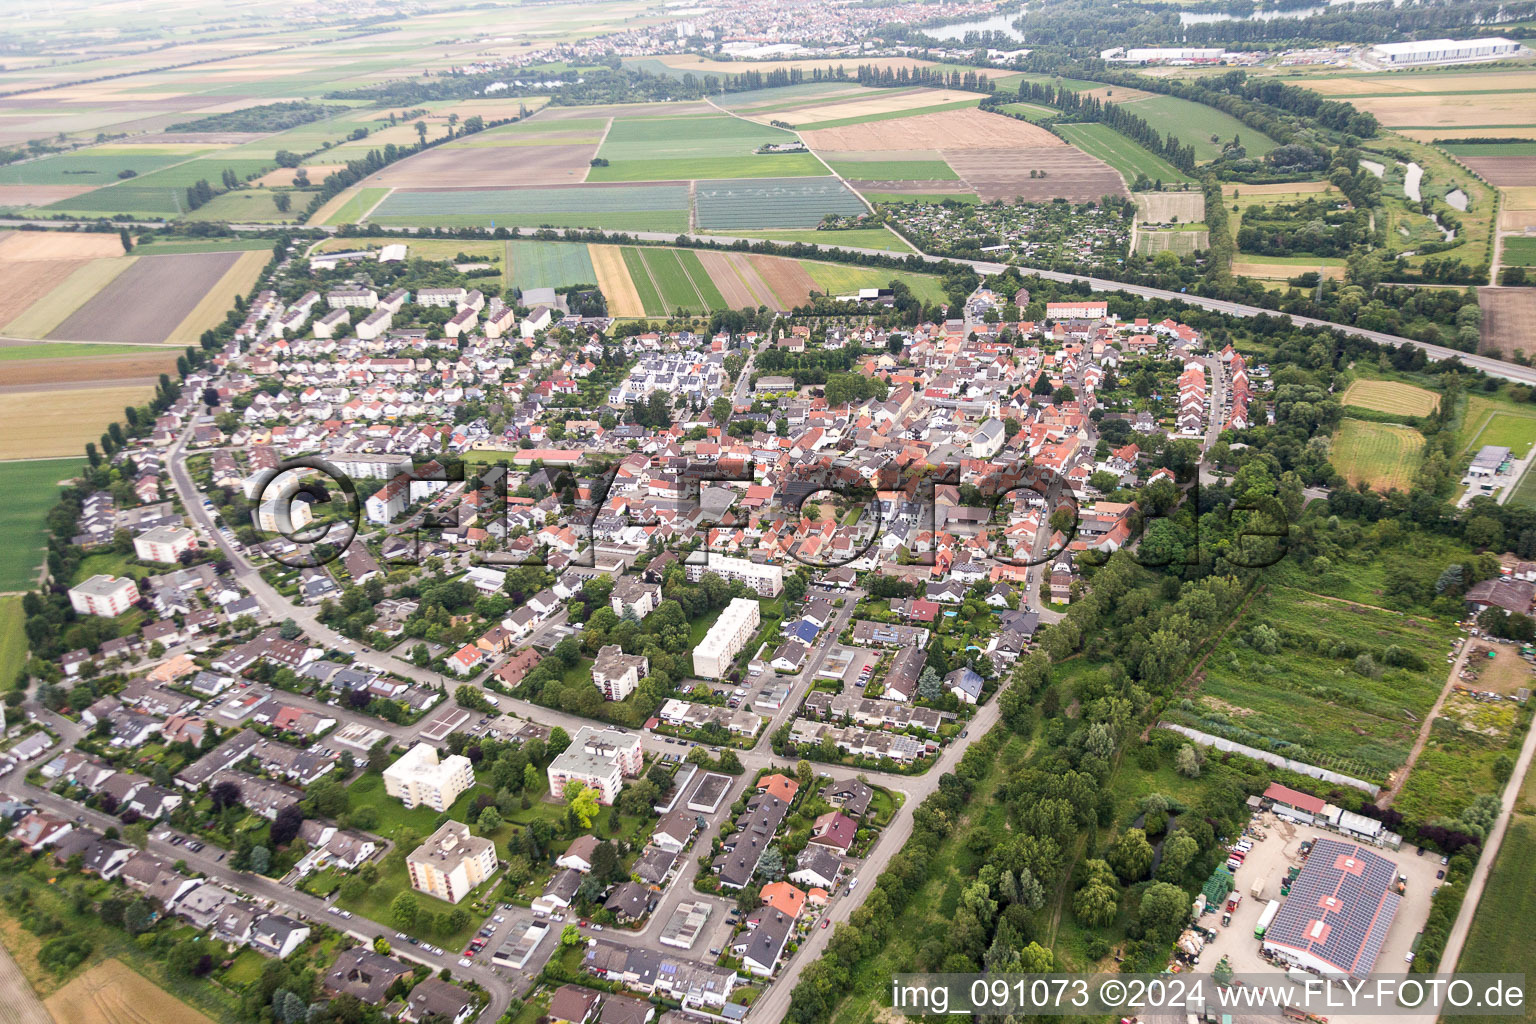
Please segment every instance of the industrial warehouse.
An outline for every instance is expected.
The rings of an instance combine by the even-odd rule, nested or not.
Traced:
[[[1263,950],[1294,965],[1328,976],[1363,976],[1373,969],[1398,910],[1400,898],[1396,890],[1397,864],[1361,846],[1332,839],[1318,839],[1264,936]]]

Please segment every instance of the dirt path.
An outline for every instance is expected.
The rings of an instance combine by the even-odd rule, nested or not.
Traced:
[[[1404,765],[1392,774],[1389,785],[1377,798],[1377,807],[1388,809],[1400,792],[1427,743],[1434,722],[1451,692],[1473,645],[1467,640],[1451,666],[1446,682],[1435,702],[1423,720],[1419,733]]]

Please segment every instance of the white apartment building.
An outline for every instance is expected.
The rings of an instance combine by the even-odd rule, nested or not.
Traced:
[[[691,582],[698,582],[708,572],[719,576],[728,582],[739,581],[760,595],[766,597],[775,597],[783,590],[783,567],[777,564],[755,562],[749,559],[709,553],[706,561],[701,563],[688,563],[686,567],[687,578]]]
[[[374,309],[378,302],[377,292],[370,288],[350,288],[335,290],[328,292],[326,297],[327,305],[332,309],[357,308]]]
[[[98,574],[68,590],[72,606],[78,613],[111,617],[121,614],[134,605],[139,599],[139,592],[133,578]]]
[[[704,678],[719,679],[725,675],[735,658],[754,635],[761,621],[760,607],[756,600],[736,597],[716,621],[693,653],[694,674]]]
[[[191,550],[195,545],[195,535],[192,530],[182,527],[165,525],[156,527],[145,532],[134,539],[135,554],[140,560],[165,563],[175,563],[181,552]]]
[[[593,682],[608,701],[621,701],[634,692],[640,679],[648,673],[648,659],[642,655],[633,656],[625,654],[619,644],[610,644],[600,648],[593,666]]]
[[[295,533],[307,526],[313,521],[313,513],[309,502],[285,496],[269,499],[258,506],[256,515],[258,530],[267,533]]]
[[[624,778],[638,776],[643,768],[643,752],[639,738],[630,734],[607,728],[583,727],[577,733],[569,747],[550,763],[547,770],[550,793],[557,797],[563,797],[567,783],[574,782],[596,789],[600,803],[611,806],[622,787]]]
[[[466,295],[466,290],[460,286],[450,288],[428,288],[418,289],[416,293],[416,301],[418,305],[443,307],[458,306],[464,302]]]
[[[440,760],[437,749],[426,743],[418,743],[383,772],[386,794],[401,800],[407,809],[422,805],[440,812],[446,811],[463,792],[474,785],[475,778],[471,761],[462,755],[451,755]]]
[[[468,826],[462,822],[448,821],[406,858],[412,886],[416,890],[451,903],[458,903],[479,884],[494,874],[498,866],[494,845],[490,840],[472,835]]]

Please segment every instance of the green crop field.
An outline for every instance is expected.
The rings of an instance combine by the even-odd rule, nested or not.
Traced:
[[[185,188],[143,186],[132,184],[124,184],[99,189],[41,207],[51,212],[102,214],[140,214],[158,216],[179,216],[186,211]]]
[[[196,153],[132,152],[95,153],[88,149],[78,152],[0,166],[0,185],[33,184],[85,186],[106,185],[118,181],[118,172],[132,169],[141,177],[159,169],[195,157]]]
[[[652,279],[656,284],[666,311],[687,310],[694,313],[702,312],[705,303],[679,258],[679,252],[673,249],[647,248],[640,251]]]
[[[519,288],[560,287],[582,284],[596,284],[597,278],[586,244],[530,240],[513,240],[506,243],[506,263],[510,268],[512,283]]]
[[[22,671],[27,655],[27,643],[24,628],[24,616],[21,596],[0,597],[0,687],[9,687]]]
[[[1504,266],[1536,267],[1536,238],[1505,238],[1502,243],[1501,261]]]
[[[811,153],[785,153],[781,154],[713,157],[673,157],[662,159],[615,160],[608,166],[594,166],[589,171],[587,180],[593,182],[673,181],[691,179],[768,178],[824,176],[828,169]]]
[[[911,117],[968,108],[979,105],[980,98],[973,100],[964,100],[922,107],[813,122],[795,124],[796,129],[801,131],[834,128]]]
[[[1365,481],[1378,491],[1385,492],[1395,487],[1405,491],[1410,486],[1419,461],[1419,453],[1424,443],[1423,435],[1409,427],[1345,418],[1333,439],[1330,461],[1351,484]]]
[[[739,230],[727,232],[730,237],[771,240],[792,243],[804,243],[901,252],[911,252],[911,246],[893,232],[883,227],[873,228],[856,228],[844,230],[804,230],[788,229],[759,231]]]
[[[134,354],[145,354],[146,346],[126,344],[40,343],[0,346],[0,362],[16,360]]]
[[[274,244],[271,239],[251,238],[196,239],[184,238],[155,238],[139,241],[132,252],[136,255],[170,255],[195,253],[270,250]]]
[[[57,482],[73,476],[83,465],[83,459],[69,458],[46,460],[0,462],[0,492],[8,496],[0,510],[0,534],[8,538],[0,550],[0,592],[30,589],[35,586],[38,571],[42,563],[46,534],[45,516],[58,500]]]
[[[387,226],[510,226],[600,227],[615,230],[658,231],[687,231],[687,188],[671,184],[626,187],[495,189],[461,189],[437,192],[397,190],[389,194],[370,217],[370,221]]]
[[[1491,973],[1525,973],[1536,960],[1536,930],[1517,923],[1531,921],[1536,912],[1536,885],[1531,884],[1536,875],[1536,815],[1518,811],[1511,818],[1490,873],[1458,963],[1444,965],[1447,971]],[[1536,1020],[1536,1004],[1528,1000],[1522,1013],[1493,1016],[1468,1016],[1460,1018],[1463,1024],[1517,1024]]]
[[[834,171],[846,178],[855,180],[888,181],[908,180],[915,181],[938,180],[959,180],[959,176],[946,162],[939,160],[856,161],[852,160],[834,160],[829,163]]]
[[[1002,105],[1000,109],[1008,113],[1018,114],[1033,122],[1045,120],[1058,115],[1059,111],[1050,107],[1024,102],[1015,102]]]
[[[1211,653],[1197,696],[1170,709],[1174,717],[1195,728],[1370,781],[1380,782],[1405,761],[1421,722],[1445,683],[1443,655],[1455,635],[1454,628],[1441,620],[1362,606],[1279,585],[1273,585],[1254,598],[1244,615]],[[1259,624],[1279,633],[1279,649],[1262,654],[1251,641]],[[1420,658],[1421,668],[1395,667],[1385,664],[1387,648]],[[1356,651],[1372,654],[1374,665],[1369,675],[1355,671]],[[1335,646],[1348,654],[1317,653]]]
[[[1240,138],[1249,156],[1257,158],[1275,148],[1278,143],[1214,107],[1176,97],[1159,95],[1123,103],[1127,111],[1143,118],[1161,133],[1172,133],[1182,141],[1194,145],[1196,161],[1203,162],[1213,160],[1220,155],[1222,146],[1235,136]],[[1218,136],[1219,143],[1212,143],[1211,135]]]
[[[1490,156],[1536,156],[1536,140],[1510,143],[1473,143],[1449,142],[1441,144],[1441,148],[1457,156],[1475,157]]]
[[[682,268],[690,279],[697,294],[701,297],[706,308],[712,310],[728,308],[726,301],[702,264],[697,253],[692,250],[674,250]]]
[[[364,216],[388,194],[389,188],[363,188],[352,194],[324,223],[334,225],[360,223]]]
[[[864,287],[887,287],[894,278],[906,283],[916,297],[925,303],[942,303],[948,301],[938,279],[931,275],[806,260],[801,260],[801,265],[810,275],[822,292],[829,295],[850,294]]]
[[[733,229],[814,228],[827,213],[854,215],[865,212],[864,203],[838,179],[828,176],[814,179],[789,179],[749,183],[737,182],[699,182],[696,188],[695,203],[697,223],[701,229],[721,232]]]
[[[668,309],[663,301],[657,284],[653,279],[641,250],[631,247],[624,247],[622,251],[625,265],[642,305],[647,315],[666,315]]]
[[[223,193],[187,215],[186,219],[192,221],[221,221],[238,224],[247,223],[280,223],[295,220],[303,210],[307,198],[302,192],[290,198],[290,210],[285,213],[277,208],[275,200],[277,193],[264,188],[245,188]]]
[[[241,182],[276,168],[275,162],[269,159],[256,158],[242,159],[231,159],[209,156],[179,163],[147,174],[142,173],[130,183],[141,187],[164,188],[186,188],[206,179],[215,189],[222,188],[221,177],[225,170],[231,170]]]
[[[712,158],[732,156],[752,156],[760,145],[796,141],[793,133],[726,115],[700,115],[657,117],[620,117],[615,119],[597,155],[612,161],[647,161],[681,158]],[[703,174],[683,174],[687,178],[700,178]]]
[[[1193,181],[1168,162],[1107,125],[1097,124],[1072,124],[1056,126],[1062,137],[1089,155],[1101,160],[1113,167],[1128,183],[1133,183],[1139,174],[1167,183]]]

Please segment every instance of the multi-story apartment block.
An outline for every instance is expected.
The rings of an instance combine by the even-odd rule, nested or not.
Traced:
[[[736,657],[753,636],[761,620],[759,604],[755,600],[735,597],[716,621],[693,653],[694,672],[703,678],[718,679],[723,677]]]
[[[453,755],[440,759],[437,749],[426,743],[418,743],[383,772],[386,794],[401,800],[407,808],[426,806],[444,813],[464,791],[474,785],[475,778],[471,761],[462,755]]]
[[[96,575],[69,590],[72,607],[79,613],[111,617],[124,613],[139,600],[139,592],[133,579],[108,575]]]
[[[458,903],[479,884],[496,872],[497,864],[494,844],[490,840],[473,836],[468,826],[458,821],[447,821],[406,859],[412,886],[416,890],[452,903]]]
[[[135,554],[140,560],[165,563],[175,563],[181,552],[191,550],[195,545],[195,534],[189,529],[179,526],[163,525],[152,528],[134,539]]]
[[[729,582],[740,581],[760,595],[767,597],[777,596],[783,590],[783,567],[776,564],[755,562],[748,559],[710,553],[706,562],[686,564],[687,578],[692,582],[699,582],[707,572],[717,575]]]
[[[567,783],[575,782],[597,790],[600,803],[611,806],[622,787],[624,778],[638,776],[643,766],[643,753],[639,738],[613,729],[581,728],[569,747],[551,762],[547,770],[550,793],[562,797]]]

